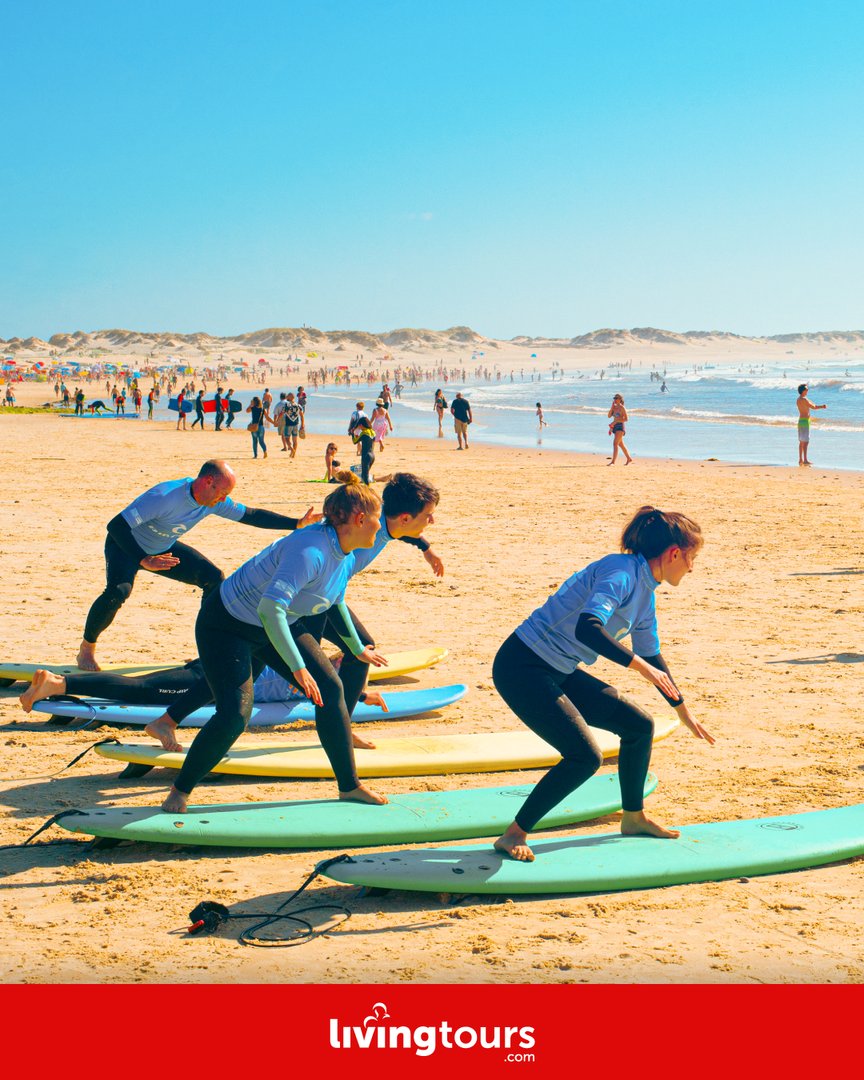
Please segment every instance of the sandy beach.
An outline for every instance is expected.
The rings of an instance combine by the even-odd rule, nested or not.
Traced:
[[[442,501],[429,537],[447,569],[439,581],[415,551],[395,544],[350,586],[348,600],[376,635],[382,651],[441,645],[451,650],[441,667],[405,678],[404,688],[466,682],[471,693],[436,717],[364,726],[369,735],[507,731],[521,728],[491,685],[491,661],[506,635],[575,569],[616,548],[623,524],[644,503],[684,511],[701,523],[707,541],[694,573],[678,588],[657,593],[663,650],[694,714],[718,739],[711,748],[682,729],[656,747],[651,765],[661,781],[648,806],[661,821],[676,825],[799,812],[859,802],[864,745],[858,711],[862,669],[861,539],[856,514],[864,485],[860,473],[641,459],[631,468],[606,469],[605,444],[593,455],[482,446],[457,454],[450,424],[446,440],[389,440],[377,471],[415,471],[440,487]],[[357,890],[315,881],[308,900],[345,904],[350,921],[301,947],[269,952],[239,947],[234,922],[212,937],[187,938],[180,932],[192,907],[206,897],[260,912],[276,908],[326,854],[129,845],[99,852],[74,844],[38,844],[2,854],[5,934],[0,951],[0,979],[6,982],[864,982],[863,860],[776,876],[613,894],[441,902],[421,894],[358,897]],[[102,549],[106,521],[154,482],[195,473],[208,457],[225,457],[238,472],[237,500],[293,515],[320,503],[323,448],[331,436],[348,450],[346,436],[317,430],[312,399],[308,435],[292,464],[279,452],[253,462],[247,431],[176,432],[172,424],[66,420],[50,415],[2,415],[0,457],[6,482],[0,606],[6,660],[73,663],[87,609],[104,584]],[[69,732],[19,708],[20,686],[0,691],[0,844],[19,844],[57,811],[100,804],[156,805],[171,781],[163,771],[135,781],[118,781],[116,765],[93,754],[52,780],[44,779],[98,739],[114,733],[129,741],[145,736],[111,729]],[[172,662],[193,657],[197,591],[141,573],[132,596],[100,643],[100,659],[110,663]],[[332,797],[333,782],[273,782],[210,777],[196,791],[197,803]],[[193,544],[229,572],[274,538],[270,534],[211,518],[196,528]],[[540,772],[379,780],[378,789],[389,793],[527,782]],[[595,669],[659,717],[667,707],[647,683],[602,661]],[[19,406],[49,400],[45,385],[17,384]],[[617,829],[617,814],[564,832],[602,833]],[[275,733],[287,740],[310,740],[309,726]],[[269,732],[242,736],[245,745],[274,739]],[[582,353],[573,362],[600,365],[600,357]],[[39,840],[65,837],[56,827]]]

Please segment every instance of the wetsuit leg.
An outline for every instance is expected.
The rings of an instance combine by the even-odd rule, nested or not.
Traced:
[[[248,724],[253,702],[253,649],[267,640],[263,627],[247,625],[232,617],[226,610],[217,591],[210,594],[203,603],[196,622],[196,639],[200,659],[216,705],[214,715],[198,733],[190,746],[175,784],[178,791],[189,795],[197,784],[227,752]]]
[[[541,779],[515,817],[516,824],[527,832],[558,803],[596,772],[602,762],[602,755],[582,716],[563,691],[562,684],[568,676],[551,667],[521,641],[516,635],[512,634],[499,649],[493,664],[493,680],[497,690],[511,710],[531,729],[560,753],[563,759]]]
[[[138,676],[122,676],[107,672],[72,674],[65,676],[67,695],[98,697],[133,705],[161,705],[177,700],[191,690],[202,685],[210,693],[201,665],[197,661],[192,664],[163,671],[154,672]]]
[[[361,478],[363,483],[368,484],[369,482],[370,472],[375,460],[374,445],[375,447],[375,440],[364,435],[361,439]]]
[[[618,771],[623,810],[633,812],[642,810],[644,803],[644,784],[650,762],[653,742],[654,718],[615,689],[578,667],[563,683],[562,689],[586,722],[594,727],[610,731],[619,737]]]
[[[216,565],[195,549],[181,542],[176,542],[169,551],[181,561],[174,567],[164,571],[158,571],[159,576],[175,580],[201,588],[205,598],[224,581],[224,574]]]
[[[136,575],[139,569],[139,563],[134,557],[127,554],[109,535],[106,539],[104,550],[106,566],[106,588],[94,602],[91,607],[86,620],[83,637],[87,642],[95,643],[101,634],[113,621],[118,611],[131,593]]]

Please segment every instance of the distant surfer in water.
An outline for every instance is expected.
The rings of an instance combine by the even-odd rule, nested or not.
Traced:
[[[620,738],[619,771],[623,812],[621,833],[675,839],[679,834],[648,819],[643,810],[643,790],[650,760],[654,727],[652,717],[609,685],[583,670],[600,656],[632,669],[654,685],[694,735],[713,744],[715,740],[690,714],[662,656],[657,629],[654,592],[664,582],[676,588],[691,570],[704,541],[699,526],[684,515],[644,506],[636,514],[622,533],[621,554],[608,555],[574,574],[515,630],[499,649],[493,665],[493,682],[505,702],[530,729],[558,750],[563,759],[539,781],[505,833],[495,843],[495,849],[520,861],[534,861],[526,836],[548,812],[598,770],[603,757],[587,725],[614,732]],[[633,651],[619,641],[629,633]]]
[[[106,587],[90,608],[76,662],[84,670],[99,671],[95,650],[99,636],[111,623],[131,593],[136,575],[141,568],[201,588],[205,596],[224,580],[223,572],[195,549],[179,540],[199,521],[212,514],[258,528],[289,530],[301,528],[321,518],[310,508],[300,520],[267,510],[247,507],[228,498],[236,483],[236,475],[225,461],[211,460],[204,463],[195,479],[188,477],[158,484],[143,493],[108,523],[105,545]]]

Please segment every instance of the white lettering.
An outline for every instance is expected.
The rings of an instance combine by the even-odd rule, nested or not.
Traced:
[[[341,1048],[339,1040],[339,1024],[338,1020],[331,1018],[330,1023],[330,1044],[332,1048]]]
[[[406,1026],[398,1026],[389,1029],[390,1036],[388,1044],[390,1048],[399,1048],[399,1040],[401,1037],[401,1048],[410,1048],[412,1044],[412,1032],[410,1028]]]
[[[497,1027],[492,1029],[491,1042],[487,1033],[488,1029],[482,1026],[480,1034],[480,1045],[484,1048],[496,1048],[500,1047],[501,1035],[501,1029]]]
[[[535,1029],[532,1027],[523,1027],[519,1029],[520,1039],[520,1048],[529,1049],[536,1045],[536,1041],[533,1035]]]
[[[446,1048],[452,1048],[453,1045],[449,1038],[449,1036],[453,1029],[451,1027],[445,1020],[440,1027],[440,1031],[442,1039],[442,1045]]]
[[[471,1048],[477,1043],[478,1037],[477,1032],[470,1028],[466,1027],[461,1027],[455,1031],[454,1038],[457,1046],[461,1048]]]
[[[428,1056],[434,1053],[436,1044],[436,1028],[428,1026],[414,1028],[414,1040],[417,1047],[416,1052],[418,1056]]]
[[[506,1048],[510,1048],[512,1044],[512,1036],[518,1033],[519,1029],[515,1027],[507,1027],[505,1030],[505,1042],[504,1044]]]

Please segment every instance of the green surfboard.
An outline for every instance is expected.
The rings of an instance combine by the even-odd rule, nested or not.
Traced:
[[[518,862],[494,852],[489,844],[360,854],[351,862],[332,866],[325,875],[340,882],[381,888],[467,894],[583,893],[647,888],[751,876],[809,868],[864,854],[864,804],[845,807],[784,816],[684,826],[679,839],[665,840],[643,837],[623,837],[618,833],[537,840],[530,844],[536,856],[533,863]]]
[[[427,842],[497,835],[507,827],[534,785],[512,786],[392,795],[385,807],[329,800],[227,804],[191,807],[185,815],[167,814],[156,808],[112,807],[73,811],[56,823],[68,831],[97,837],[176,844],[278,848],[315,848]],[[595,776],[552,811],[538,827],[545,828],[589,820],[621,809],[617,772]],[[649,795],[658,784],[655,775],[648,773],[644,794]]]

